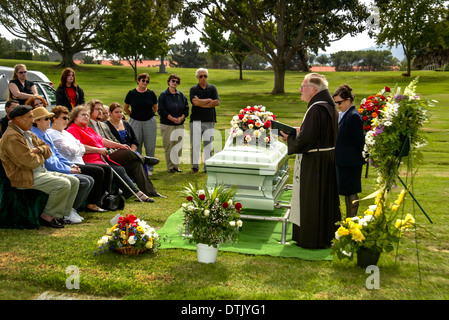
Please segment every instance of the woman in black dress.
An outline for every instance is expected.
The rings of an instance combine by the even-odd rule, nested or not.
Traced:
[[[76,83],[75,78],[75,74],[74,70],[70,68],[67,68],[62,71],[61,77],[61,81],[55,93],[56,97],[56,105],[61,105],[66,107],[70,111],[75,107],[79,105],[84,105],[85,102],[84,93],[80,86]]]
[[[357,215],[358,207],[358,200],[358,195],[361,191],[361,181],[362,167],[365,162],[362,155],[365,139],[363,129],[363,122],[359,113],[353,104],[355,97],[350,86],[346,84],[342,84],[333,95],[334,100],[339,110],[339,128],[336,146],[336,160],[339,194],[345,196],[346,208],[346,213],[347,217],[353,217]]]

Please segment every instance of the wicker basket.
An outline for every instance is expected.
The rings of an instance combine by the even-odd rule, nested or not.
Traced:
[[[115,248],[114,250],[119,253],[125,255],[136,255],[145,253],[149,251],[151,249],[137,249],[130,246],[126,246],[126,247],[119,248]]]
[[[142,254],[149,251],[151,249],[137,249],[131,246],[127,245],[127,246],[119,248],[115,248],[114,250],[119,253],[125,255],[135,255]],[[126,238],[128,238],[129,230],[129,225],[127,222],[126,227]]]

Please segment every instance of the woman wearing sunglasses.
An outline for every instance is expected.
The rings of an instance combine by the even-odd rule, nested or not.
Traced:
[[[365,139],[363,129],[363,120],[353,104],[355,97],[350,86],[346,84],[342,84],[333,95],[334,100],[339,111],[339,129],[337,138],[335,154],[337,170],[337,175],[339,194],[345,196],[346,212],[346,217],[356,217],[358,209],[358,202],[353,200],[358,200],[358,195],[361,191],[361,179],[362,167],[365,162],[362,155]]]
[[[9,85],[10,99],[17,100],[21,106],[23,105],[27,99],[38,94],[35,84],[27,79],[27,70],[26,65],[22,64],[16,64],[14,67],[14,71],[11,79]]]
[[[85,163],[82,157],[85,153],[85,149],[84,145],[66,130],[69,120],[69,110],[64,106],[56,106],[51,111],[54,115],[51,119],[51,127],[46,131],[52,140],[54,145],[62,157],[75,164],[79,167],[82,173],[92,177],[94,181],[92,189],[87,198],[87,211],[98,212],[105,212],[106,210],[101,208],[102,202],[106,195],[111,192],[112,182],[112,170],[108,167],[103,167],[93,164]]]
[[[154,157],[155,152],[157,129],[157,125],[155,117],[154,117],[157,110],[157,98],[155,93],[147,87],[150,81],[149,74],[143,73],[138,75],[137,80],[138,87],[129,91],[125,98],[124,109],[126,113],[130,116],[129,123],[133,128],[140,143],[137,149],[138,154],[142,154],[142,147],[145,147],[146,156]],[[149,166],[150,175],[153,170],[153,166]]]
[[[189,107],[187,99],[183,93],[177,89],[181,82],[180,77],[176,74],[171,74],[167,80],[168,88],[159,95],[158,104],[158,112],[160,116],[160,130],[162,138],[168,173],[181,172],[179,167],[184,137],[184,123],[185,119],[189,114]],[[175,152],[172,152],[173,148],[176,148]]]

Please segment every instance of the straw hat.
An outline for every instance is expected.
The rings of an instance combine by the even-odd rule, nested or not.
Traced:
[[[38,107],[33,110],[34,119],[35,121],[44,118],[50,118],[54,116],[54,113],[50,112],[44,107]]]

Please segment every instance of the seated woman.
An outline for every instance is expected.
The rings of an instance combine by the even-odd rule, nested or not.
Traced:
[[[130,147],[132,151],[136,151],[139,145],[139,141],[133,129],[129,123],[123,119],[123,110],[120,104],[114,101],[109,107],[109,119],[105,122],[109,127],[111,132],[117,140],[124,144],[126,144]]]
[[[107,211],[101,207],[104,197],[111,192],[112,180],[112,171],[108,165],[101,166],[85,163],[82,157],[85,152],[85,146],[76,139],[70,133],[65,130],[67,126],[69,117],[69,110],[64,106],[56,106],[50,111],[55,115],[51,118],[52,126],[47,131],[48,135],[52,138],[54,144],[59,153],[70,162],[76,164],[80,169],[82,173],[92,177],[94,180],[94,184],[92,189],[87,198],[87,210],[94,212],[103,212]]]
[[[83,158],[84,162],[102,165],[109,164],[122,179],[118,179],[114,174],[113,180],[122,190],[125,198],[128,198],[135,194],[139,197],[138,201],[149,202],[154,202],[153,198],[150,198],[136,187],[129,176],[127,174],[124,168],[110,159],[106,147],[110,148],[129,149],[129,146],[121,144],[105,139],[97,134],[92,128],[88,127],[89,120],[90,118],[88,110],[83,106],[79,106],[72,109],[69,124],[67,131],[71,134],[84,145],[85,151]],[[102,156],[107,162],[103,161]],[[126,184],[125,186],[122,180],[123,180]]]
[[[36,95],[29,98],[25,101],[25,105],[30,105],[34,111],[35,108],[42,107],[46,108],[48,104],[46,100],[42,97],[38,95]]]
[[[48,112],[48,110],[43,107],[39,107],[33,110],[34,122],[31,131],[33,133],[40,139],[50,146],[51,156],[45,160],[45,168],[49,171],[59,172],[67,175],[66,178],[69,179],[71,184],[78,184],[79,188],[70,215],[64,217],[64,221],[69,221],[72,223],[77,223],[82,222],[83,218],[78,215],[77,211],[86,199],[92,188],[94,183],[93,177],[83,175],[78,167],[61,156],[55,147],[51,138],[46,132],[50,125],[50,118],[54,115]]]

